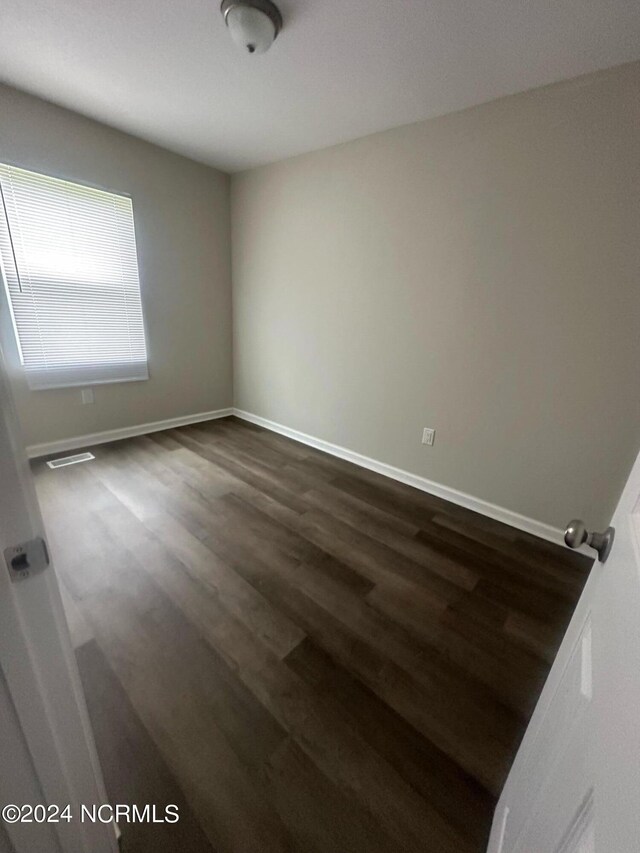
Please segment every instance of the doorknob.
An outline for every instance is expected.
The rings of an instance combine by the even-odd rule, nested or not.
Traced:
[[[608,557],[612,548],[614,539],[615,531],[613,527],[609,527],[602,533],[589,533],[583,521],[579,519],[573,519],[566,528],[564,539],[567,546],[573,549],[579,548],[582,544],[586,544],[590,547],[597,551],[599,562],[604,563]]]

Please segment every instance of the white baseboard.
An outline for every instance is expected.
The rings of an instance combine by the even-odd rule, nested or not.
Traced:
[[[36,458],[44,456],[132,437],[154,432],[230,416],[235,412],[232,408],[227,408],[213,411],[200,413],[132,426],[103,431],[45,443],[28,446],[26,450],[29,458]]]
[[[36,458],[173,428],[235,415],[240,418],[347,461],[441,498],[558,545],[563,545],[564,531],[549,525],[431,480],[363,455],[354,451],[285,426],[254,414],[236,408],[227,408],[143,424],[98,432],[26,447],[28,458]],[[589,550],[583,546],[580,551],[590,556]]]
[[[564,546],[564,531],[476,497],[366,456],[351,450],[304,433],[242,410],[233,409],[235,416],[340,458],[456,504],[558,545]],[[590,556],[589,550],[584,547],[579,550]]]

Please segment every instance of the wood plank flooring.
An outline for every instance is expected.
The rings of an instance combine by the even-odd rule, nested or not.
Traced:
[[[233,853],[419,853],[469,853],[485,850],[493,807],[591,565],[587,559],[285,438],[231,418],[92,448],[96,461],[50,471],[40,460],[33,466],[53,556],[60,579],[111,802],[180,804],[179,825],[122,826],[125,853],[169,850]]]

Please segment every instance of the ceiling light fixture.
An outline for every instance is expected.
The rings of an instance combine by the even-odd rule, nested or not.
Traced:
[[[282,16],[276,5],[268,0],[222,0],[221,9],[222,15],[234,41],[248,53],[263,53],[268,50],[282,28]]]

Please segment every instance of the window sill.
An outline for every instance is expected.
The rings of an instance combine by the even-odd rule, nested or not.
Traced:
[[[56,371],[34,371],[24,370],[28,386],[31,391],[43,391],[77,387],[90,387],[99,385],[145,381],[149,379],[149,373],[146,365],[142,368],[138,365],[128,371],[130,376],[125,369],[121,371],[118,367],[110,365],[98,371],[94,369],[66,370],[63,375],[55,376]]]

